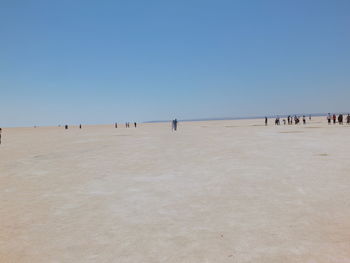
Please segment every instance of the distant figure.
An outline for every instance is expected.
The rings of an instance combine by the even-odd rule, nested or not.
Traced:
[[[134,127],[136,128],[137,127],[137,123],[135,121],[134,123]]]
[[[333,114],[333,124],[336,124],[336,120],[337,118],[335,114]]]
[[[288,125],[292,124],[291,123],[291,117],[289,115],[287,118]]]
[[[79,128],[82,129],[82,125],[80,123]]]
[[[280,125],[280,120],[278,116],[275,120],[275,125]]]
[[[303,117],[303,123],[305,126],[306,123],[306,119],[304,115]]]
[[[327,116],[328,125],[332,124],[331,123],[331,116],[329,112]]]
[[[265,126],[269,125],[268,124],[268,119],[269,118],[265,117]]]
[[[311,121],[311,117],[312,117],[310,113],[309,118],[310,122]]]
[[[0,128],[0,143],[1,145],[1,140],[2,132],[2,128]]]
[[[339,125],[343,125],[343,116],[344,115],[340,114],[339,113],[338,120]]]
[[[300,121],[298,116],[295,115],[294,118],[295,125],[299,124],[299,120]]]
[[[116,122],[115,124],[115,128],[117,128],[118,127]]]
[[[350,125],[350,114],[348,114],[347,117],[347,124]]]
[[[283,119],[283,122],[285,126],[286,124],[286,119]]]
[[[125,123],[126,128],[128,128],[128,123],[126,121],[126,125]]]
[[[68,129],[68,125],[65,125],[65,129],[67,130]]]
[[[172,129],[175,131],[177,131],[177,126],[178,122],[177,119],[174,119],[172,123]]]

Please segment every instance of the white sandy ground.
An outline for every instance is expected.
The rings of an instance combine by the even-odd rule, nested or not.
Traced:
[[[122,262],[143,263],[164,262],[168,263],[187,262],[265,262],[350,263],[350,126],[328,126],[323,118],[315,118],[305,126],[262,126],[264,120],[219,121],[180,123],[179,132],[171,132],[169,124],[142,124],[137,129],[115,128],[111,126],[87,126],[80,130],[76,127],[66,130],[56,127],[23,128],[3,129],[3,143],[0,147],[0,262]]]

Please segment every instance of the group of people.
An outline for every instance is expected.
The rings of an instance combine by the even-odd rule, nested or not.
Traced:
[[[130,128],[130,123],[128,122],[126,122],[125,125],[126,128]],[[137,127],[137,123],[135,121],[134,124],[133,124],[135,128]],[[114,124],[115,128],[118,128],[118,124],[116,123]],[[67,125],[64,126],[66,130],[70,127]],[[79,128],[80,129],[82,129],[82,125],[80,123]],[[59,127],[61,126],[60,124]]]
[[[69,127],[68,125],[65,125],[65,126],[66,131]],[[79,128],[80,129],[82,129],[82,125],[80,123]],[[60,124],[59,127],[61,126]],[[35,127],[36,129],[36,126]]]
[[[294,124],[299,124],[301,120],[301,117],[300,117],[296,115],[294,117],[290,115],[287,118],[287,120],[285,119],[282,120],[284,125],[286,125],[288,122],[288,125],[292,125],[294,120]],[[278,116],[275,120],[275,125],[280,125],[281,123],[280,117]],[[302,117],[302,119],[303,124],[306,124],[306,118],[304,114]],[[267,127],[268,123],[268,119],[269,118],[265,117],[265,124]],[[311,114],[309,117],[309,120],[311,120]]]
[[[128,122],[126,122],[125,125],[126,128],[130,128],[130,123]],[[137,127],[137,123],[135,121],[134,123],[134,127],[136,128]],[[115,123],[115,128],[117,128],[117,123]]]
[[[347,124],[350,125],[350,114],[349,114],[346,116],[342,115],[344,114],[339,114],[338,116],[335,114],[331,115],[329,112],[327,116],[327,121],[329,125],[333,122],[333,124],[339,123],[341,125],[346,121]],[[285,126],[288,122],[288,126],[289,125],[295,124],[299,124],[301,121],[302,119],[303,124],[306,124],[306,118],[304,114],[302,117],[302,118],[296,115],[294,117],[290,115],[287,117],[287,121],[286,119],[283,119],[283,122]],[[278,115],[275,120],[275,125],[280,125],[281,123],[280,118]],[[268,119],[269,118],[265,117],[265,124],[267,127],[268,123]],[[309,115],[309,120],[311,120],[311,115]]]
[[[338,116],[335,114],[332,115],[329,113],[328,112],[327,119],[329,126],[332,122],[333,119],[333,124],[336,124],[337,122],[337,120],[340,125],[344,124],[343,123],[343,119],[345,119],[345,116],[344,118],[343,114],[339,114]],[[349,125],[350,125],[350,115],[349,113],[346,117],[346,123]]]

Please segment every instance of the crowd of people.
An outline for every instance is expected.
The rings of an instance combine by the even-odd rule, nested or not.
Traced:
[[[336,114],[331,115],[329,112],[327,116],[327,121],[330,126],[333,120],[333,124],[336,124],[337,122],[337,120],[340,125],[343,125],[343,122],[345,118],[342,113],[337,116]],[[350,115],[349,113],[346,117],[346,122],[349,126],[350,122]]]
[[[331,115],[329,112],[327,116],[327,121],[329,125],[333,122],[333,124],[339,123],[341,126],[346,120],[346,124],[350,125],[350,114],[349,114],[346,116],[342,115],[344,114],[339,114],[338,116],[335,114]],[[289,115],[287,118],[288,119],[282,119],[284,125],[288,124],[289,125],[296,124],[296,125],[302,122],[304,124],[306,124],[306,118],[304,114],[302,117],[296,115],[294,116]],[[281,124],[281,120],[279,116],[278,115],[275,119],[275,125],[279,125]],[[265,117],[265,124],[267,127],[268,123],[268,119],[269,118]],[[309,115],[309,120],[311,120],[311,115]]]
[[[304,114],[302,117],[296,115],[294,116],[289,115],[288,117],[287,115],[287,119],[282,119],[284,125],[289,124],[287,125],[292,125],[293,123],[297,125],[298,124],[302,121],[304,125],[305,123],[306,125],[306,118]],[[281,125],[281,120],[279,116],[278,115],[275,119],[275,125]],[[265,124],[267,127],[268,123],[268,119],[269,118],[265,117]],[[311,114],[309,117],[309,120],[311,120]]]

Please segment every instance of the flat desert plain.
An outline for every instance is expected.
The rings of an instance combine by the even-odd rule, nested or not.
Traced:
[[[188,122],[179,123],[179,130],[172,133],[170,123],[141,124],[136,128],[115,128],[111,125],[72,127],[65,131],[63,127],[7,128],[3,129],[3,143],[0,147],[0,262],[117,262],[143,263],[164,262],[168,263],[241,262],[280,262],[350,263],[350,125],[327,125],[325,117],[318,117],[305,125],[291,126],[274,126],[271,119],[269,126],[265,127],[262,120],[247,120]]]

